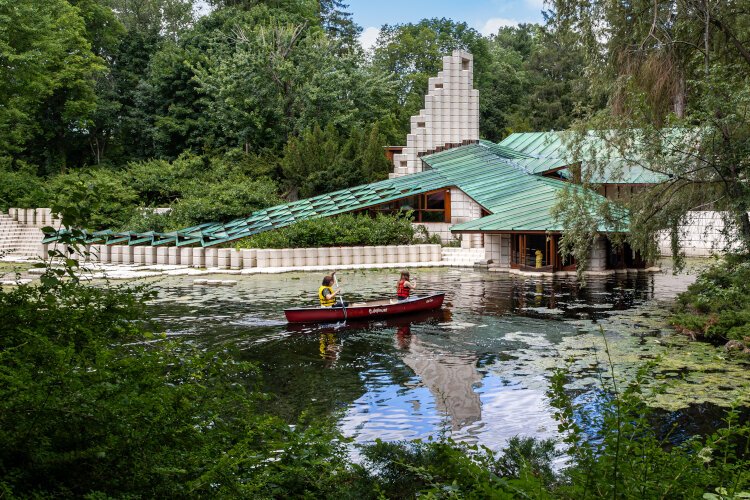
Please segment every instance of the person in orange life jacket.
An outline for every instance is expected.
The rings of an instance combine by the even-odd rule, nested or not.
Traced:
[[[321,307],[342,307],[348,305],[342,300],[336,301],[336,297],[341,291],[333,289],[335,270],[331,275],[325,276],[323,279],[322,284],[319,288],[318,295]]]
[[[402,271],[400,279],[398,283],[397,292],[397,296],[398,300],[405,300],[409,298],[410,291],[415,290],[416,286],[415,282],[409,281],[410,276],[408,271]]]

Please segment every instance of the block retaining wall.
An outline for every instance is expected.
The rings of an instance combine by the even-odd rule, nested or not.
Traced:
[[[355,247],[333,247],[290,249],[247,249],[184,247],[165,247],[110,245],[89,245],[82,249],[83,255],[72,255],[79,260],[106,265],[130,265],[134,266],[175,265],[200,268],[237,269],[264,268],[320,267],[327,267],[386,264],[438,262],[442,261],[442,246],[434,244]],[[39,256],[47,257],[47,251],[54,245],[40,245]],[[57,250],[64,250],[58,245]]]
[[[53,217],[52,212],[50,208],[34,208],[30,209],[16,208],[8,208],[8,214],[11,218],[11,219],[27,226],[40,228],[50,226],[48,227],[61,228],[61,220]]]

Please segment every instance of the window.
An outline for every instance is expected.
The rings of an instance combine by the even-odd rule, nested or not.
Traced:
[[[387,203],[379,205],[360,211],[360,213],[368,213],[373,216],[379,213],[393,213],[413,210],[414,222],[431,223],[429,222],[450,223],[450,190],[440,190],[413,196],[407,197]]]

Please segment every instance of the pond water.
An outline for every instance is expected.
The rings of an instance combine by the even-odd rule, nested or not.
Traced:
[[[663,393],[652,399],[667,423],[677,423],[686,435],[714,425],[723,408],[735,401],[747,406],[750,389],[747,365],[741,360],[724,363],[722,349],[674,336],[664,323],[670,301],[694,279],[693,275],[633,274],[588,279],[586,288],[580,289],[575,280],[521,277],[470,269],[438,268],[415,270],[419,293],[444,292],[447,298],[441,312],[366,323],[307,326],[286,325],[283,308],[314,304],[322,273],[291,273],[275,275],[226,276],[239,281],[235,287],[194,286],[189,276],[153,280],[160,296],[149,306],[157,325],[171,335],[187,336],[205,345],[233,345],[244,359],[258,363],[262,369],[266,390],[274,396],[267,408],[293,423],[304,410],[315,417],[335,415],[344,434],[359,442],[424,438],[441,434],[499,449],[514,434],[543,438],[556,436],[557,429],[546,394],[553,369],[563,366],[570,370],[571,381],[568,387],[582,401],[590,400],[609,378],[608,345],[616,379],[623,383],[646,361],[653,362],[651,384],[663,386]],[[347,300],[363,300],[395,294],[396,270],[342,272],[339,280]]]

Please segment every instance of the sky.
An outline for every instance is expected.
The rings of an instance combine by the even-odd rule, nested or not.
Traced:
[[[465,22],[484,35],[494,34],[500,27],[534,22],[539,23],[543,21],[541,11],[543,7],[543,0],[344,0],[349,6],[347,10],[353,14],[354,21],[364,28],[359,41],[366,50],[374,45],[380,27],[384,24],[399,24],[419,21],[425,18],[448,18],[458,22]]]

